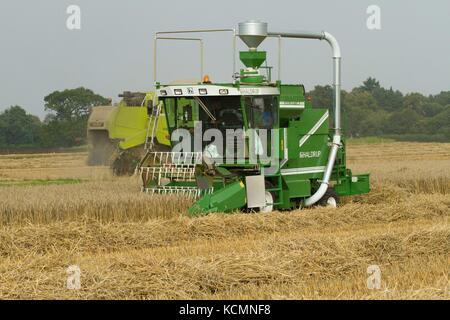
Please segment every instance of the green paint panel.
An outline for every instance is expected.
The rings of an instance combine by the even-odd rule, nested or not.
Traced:
[[[305,102],[304,90],[303,86],[297,85],[280,85],[280,104],[284,106],[282,109],[280,106],[280,122],[283,126],[287,126],[289,120],[299,118],[302,114],[304,110]]]
[[[304,92],[304,87],[300,85],[286,85],[282,84],[284,85],[280,85],[280,100],[284,102],[298,102],[305,101]]]
[[[298,168],[307,171],[302,175],[302,179],[311,178],[318,178],[323,175],[323,171],[310,173],[307,172],[315,169],[315,171],[326,165],[329,153],[328,119],[324,120],[327,110],[323,109],[309,110],[305,110],[300,120],[296,121],[290,121],[288,131],[288,148],[289,160],[283,168],[288,169]],[[314,132],[311,131],[315,125],[318,127]],[[322,123],[319,127],[317,124],[322,120]]]
[[[315,134],[329,134],[329,118],[327,109],[307,109],[303,111],[303,112],[299,120],[289,122],[289,127],[297,128],[298,132],[302,134],[307,134],[315,125],[319,123],[320,120],[324,120],[322,123],[314,133]]]
[[[362,174],[358,175],[354,175],[348,176],[342,179],[340,184],[336,184],[334,187],[337,193],[341,196],[364,194],[370,192],[369,174]]]
[[[240,51],[240,59],[245,66],[249,68],[258,69],[266,59],[266,52],[264,51]]]
[[[289,197],[291,198],[302,197],[306,197],[311,195],[311,183],[309,179],[303,180],[298,175],[294,175],[292,176],[286,176],[284,177],[286,185],[287,185],[289,193]]]
[[[223,188],[215,191],[211,194],[207,194],[194,203],[189,210],[189,213],[195,215],[200,214],[206,214],[212,212],[231,212],[239,209],[243,207],[246,203],[246,190],[243,182],[239,181],[227,185]]]
[[[283,168],[288,169],[298,168],[302,169],[320,167],[326,166],[329,152],[328,142],[329,138],[328,135],[311,135],[308,139],[300,148],[299,141],[302,136],[294,129],[289,128],[288,133],[290,139],[288,139],[288,149],[289,159],[287,163]],[[296,137],[298,138],[291,138]]]

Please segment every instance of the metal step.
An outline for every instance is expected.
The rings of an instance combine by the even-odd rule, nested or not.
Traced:
[[[279,172],[276,173],[272,173],[266,174],[265,172],[264,176],[267,177],[277,178],[277,181],[274,187],[268,188],[265,190],[274,193],[274,201],[273,206],[281,205],[284,203],[280,200],[284,198],[283,197],[282,178]]]
[[[264,176],[267,177],[279,177],[280,175],[280,173],[268,174],[265,173]]]

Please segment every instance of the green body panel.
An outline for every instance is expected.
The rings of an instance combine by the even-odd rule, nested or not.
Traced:
[[[341,179],[339,184],[334,185],[334,188],[340,196],[345,196],[362,194],[370,192],[369,174],[351,175],[350,171],[349,175]]]
[[[191,214],[206,214],[212,212],[230,212],[238,210],[245,206],[246,202],[246,191],[243,181],[237,181],[227,185],[221,189],[217,190],[210,194],[206,194],[190,207],[189,212]]]
[[[303,179],[306,178],[300,175],[291,176],[285,176],[284,178],[285,184],[286,182],[289,198],[295,198],[306,197],[311,195],[311,180],[307,179]]]
[[[264,51],[240,51],[239,56],[240,54],[240,59],[244,64],[246,67],[255,69],[255,70],[259,68],[266,59],[266,52]]]
[[[241,77],[241,82],[247,84],[256,84],[260,83],[264,81],[264,76],[260,75],[259,74],[258,72],[250,71],[241,71],[240,75]]]
[[[280,84],[280,99],[282,102],[295,104],[299,102],[303,102],[305,100],[304,97],[304,90],[303,86],[297,85]]]
[[[300,119],[288,121],[287,136],[287,141],[288,159],[282,168],[281,173],[283,178],[285,191],[281,203],[281,207],[286,209],[292,207],[292,202],[311,195],[313,188],[312,182],[322,178],[325,167],[327,163],[329,152],[329,131],[327,118],[328,112],[326,109],[314,109],[306,108],[296,117]],[[293,86],[288,88],[294,93],[297,93],[297,97],[301,97],[299,88],[295,89]],[[295,97],[295,95],[290,96]]]
[[[304,108],[308,108],[309,104],[305,102],[304,90],[303,86],[295,85],[280,85],[280,105],[284,106],[280,110],[280,126],[288,127],[288,120],[298,119],[302,113]]]
[[[310,133],[311,129],[318,124],[322,117],[325,119],[319,127],[315,130],[313,134],[322,134],[329,135],[328,113],[328,109],[313,108],[315,109],[305,109],[301,114],[299,120],[292,120],[289,124],[289,128],[297,128],[298,132],[304,135]]]
[[[287,134],[288,136],[288,152],[289,156],[286,165],[282,168],[294,170],[296,167],[306,171],[306,168],[316,168],[325,166],[327,162],[329,151],[328,140],[329,142],[329,135],[328,121],[324,121],[317,129],[314,134],[310,134],[312,129],[327,115],[327,110],[323,109],[305,109],[302,114],[300,120],[290,121]],[[310,174],[306,173],[301,175],[303,177],[314,178],[323,175],[319,172]]]

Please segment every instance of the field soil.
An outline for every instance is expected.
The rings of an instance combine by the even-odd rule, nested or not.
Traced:
[[[355,174],[370,172],[372,191],[366,195],[345,198],[339,208],[318,207],[287,212],[274,212],[266,214],[213,214],[203,217],[190,217],[185,213],[191,202],[183,198],[142,194],[137,177],[125,178],[112,177],[107,167],[86,165],[87,154],[83,152],[0,155],[0,299],[227,299],[450,299],[450,144],[387,142],[366,144],[350,144],[347,149],[348,165]],[[67,282],[74,274],[74,270],[80,270],[80,289],[67,289]]]

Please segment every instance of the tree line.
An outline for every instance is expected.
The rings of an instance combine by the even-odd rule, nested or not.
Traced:
[[[378,136],[394,138],[400,140],[423,141],[450,141],[450,91],[444,91],[438,94],[426,96],[419,93],[410,93],[405,95],[397,90],[383,88],[376,79],[370,77],[360,86],[355,88],[349,92],[342,90],[342,101],[343,123],[344,132],[347,137],[355,137]],[[79,88],[52,92],[44,98],[44,108],[47,114],[43,122],[36,116],[29,114],[20,106],[12,106],[0,113],[0,148],[51,148],[70,147],[85,144],[87,123],[90,111],[93,106],[110,104],[110,100],[88,89],[81,87]],[[333,87],[328,86],[316,86],[307,94],[312,100],[313,105],[317,107],[329,107],[333,113]]]
[[[348,137],[359,137],[376,136],[389,137],[399,140],[422,141],[450,141],[450,91],[443,91],[438,94],[426,96],[419,93],[410,93],[405,95],[397,90],[383,88],[376,79],[369,77],[362,85],[353,89],[349,92],[342,90],[342,112],[344,133]],[[333,88],[329,86],[317,86],[308,93],[314,106],[329,106],[332,113],[333,109]]]
[[[0,148],[52,148],[71,147],[86,144],[86,139],[87,121],[92,107],[100,105],[106,105],[110,104],[110,100],[95,93],[91,90],[82,87],[78,88],[52,92],[44,98],[44,108],[47,114],[43,122],[36,116],[29,114],[20,106],[11,106],[0,114]]]

